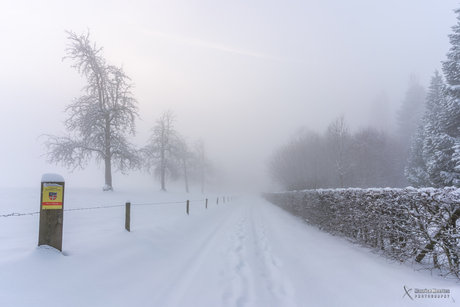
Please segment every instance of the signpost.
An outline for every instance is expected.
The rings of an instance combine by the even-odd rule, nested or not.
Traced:
[[[40,210],[39,235],[39,240],[38,245],[48,245],[62,251],[63,219],[64,195],[65,182],[63,177],[61,175],[48,173],[43,175],[41,179]]]

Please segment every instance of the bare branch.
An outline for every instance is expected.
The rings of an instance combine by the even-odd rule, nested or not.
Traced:
[[[88,80],[83,90],[85,94],[79,97],[67,106],[65,110],[69,115],[65,122],[66,129],[74,136],[59,137],[47,134],[48,139],[44,144],[48,153],[48,162],[53,163],[59,163],[72,169],[84,167],[90,159],[95,158],[97,162],[104,161],[106,186],[112,187],[112,165],[123,173],[130,169],[139,168],[141,164],[140,158],[136,149],[127,139],[128,135],[135,135],[135,119],[139,117],[138,110],[138,104],[131,91],[133,86],[129,77],[124,73],[123,69],[112,65],[107,65],[105,59],[102,55],[102,49],[91,43],[89,37],[89,32],[80,36],[70,31],[66,31],[69,43],[66,49],[66,55],[63,59],[69,59],[73,62],[72,67]]]

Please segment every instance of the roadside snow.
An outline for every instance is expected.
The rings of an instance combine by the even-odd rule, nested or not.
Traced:
[[[63,253],[44,247],[37,248],[38,232],[38,215],[0,218],[0,306],[162,306],[284,306],[454,306],[460,302],[460,285],[453,280],[444,279],[402,264],[391,263],[371,253],[366,249],[313,228],[275,206],[257,197],[247,197],[216,205],[216,195],[192,195],[176,192],[117,191],[109,193],[95,190],[66,189],[65,209],[73,209],[114,205],[122,206],[101,209],[66,211],[64,217],[64,232]],[[38,212],[39,200],[39,189],[0,189],[0,215],[15,212]],[[413,290],[409,293],[414,297],[414,288],[451,289],[450,298],[420,299],[411,300],[405,295],[404,286]],[[124,231],[124,202],[131,199],[131,232]],[[190,216],[185,213],[185,199],[190,199]],[[209,198],[207,210],[203,200]]]

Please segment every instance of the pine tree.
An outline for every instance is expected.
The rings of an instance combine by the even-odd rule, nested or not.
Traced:
[[[425,90],[419,82],[418,78],[412,73],[409,78],[409,84],[408,89],[405,94],[401,107],[397,112],[396,118],[398,126],[398,133],[401,137],[404,144],[410,144],[411,139],[414,134],[417,133],[418,126],[421,124],[421,120],[424,110],[425,99],[426,95]]]
[[[446,86],[441,75],[436,71],[431,80],[426,100],[425,108],[425,112],[422,119],[422,124],[413,139],[411,155],[409,160],[409,164],[406,168],[406,175],[411,184],[418,186],[430,186],[437,187],[450,186],[455,184],[460,176],[459,172],[455,170],[454,151],[456,141],[456,137],[452,135],[452,129],[453,123],[449,109],[453,107],[452,101],[447,94]]]
[[[419,129],[413,138],[412,141],[411,153],[407,167],[405,169],[405,175],[410,183],[414,186],[417,187],[425,186],[429,185],[427,171],[426,162],[424,158],[423,151],[423,147],[425,139],[424,126],[420,125]]]
[[[447,185],[453,185],[460,186],[460,9],[456,9],[457,17],[457,24],[452,27],[453,33],[449,35],[451,47],[447,55],[447,60],[442,63],[443,67],[443,71],[446,79],[445,95],[446,95],[444,111],[440,113],[439,119],[439,123],[443,129],[438,141],[444,149],[441,153],[443,158],[450,160],[446,169],[441,171],[441,177]]]
[[[455,166],[452,160],[452,156],[454,152],[455,138],[449,131],[452,125],[449,110],[449,100],[446,94],[446,86],[440,74],[436,71],[431,81],[426,103],[426,112],[424,116],[424,132],[425,138],[423,144],[423,155],[426,166],[427,177],[429,185],[437,187],[448,186],[453,184],[454,179],[458,178],[458,174],[454,169]]]
[[[442,62],[443,67],[443,71],[448,85],[447,90],[448,95],[452,97],[459,98],[460,96],[460,72],[459,68],[460,60],[460,8],[453,11],[458,14],[457,19],[457,24],[452,27],[453,33],[449,35],[449,39],[452,46],[447,54],[447,61]]]
[[[422,163],[415,152],[420,149],[420,140],[414,143],[411,163],[406,172],[410,180],[414,182],[420,179],[410,175],[416,173],[416,167],[425,167],[427,179],[427,184],[435,187],[450,186],[455,185],[460,187],[460,9],[456,9],[457,19],[457,24],[452,27],[453,33],[449,35],[451,47],[447,55],[447,60],[442,63],[446,85],[437,71],[431,81],[426,103],[426,111],[423,120],[423,133],[419,134],[419,137],[423,138],[422,155]]]
[[[370,105],[370,110],[369,125],[370,125],[382,131],[389,131],[390,127],[391,117],[390,105],[388,96],[386,91],[384,90],[377,94],[374,98]]]

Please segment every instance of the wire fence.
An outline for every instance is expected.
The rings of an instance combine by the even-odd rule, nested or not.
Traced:
[[[22,216],[31,215],[32,216],[36,214],[38,214],[41,212],[32,212],[30,213],[12,213],[8,214],[0,215],[0,217],[7,217],[18,216]]]
[[[19,213],[16,212],[7,214],[0,215],[1,218],[39,215],[39,240],[38,245],[48,245],[62,252],[63,226],[63,212],[92,210],[125,207],[125,230],[131,233],[131,206],[150,206],[176,204],[185,204],[185,211],[187,215],[190,215],[190,203],[204,202],[206,210],[208,207],[208,198],[204,199],[200,199],[176,201],[169,201],[132,204],[129,200],[125,204],[97,206],[78,208],[72,208],[64,209],[62,198],[60,198],[60,207],[52,210],[46,206],[47,202],[43,201],[40,208],[40,211],[35,212]],[[224,202],[229,201],[235,197],[222,197],[223,204]],[[50,191],[49,198],[53,200],[56,199],[56,193],[51,193]],[[219,205],[219,196],[216,200],[216,205]]]
[[[187,202],[187,201],[191,203],[194,202],[204,202],[209,199],[199,199],[195,200],[187,200],[177,201],[163,202],[141,203],[137,204],[132,202],[131,206],[148,206],[154,205],[177,204],[183,204]],[[62,210],[65,212],[74,211],[102,209],[118,207],[125,207],[125,203],[121,205],[112,205],[92,207],[78,208],[72,208]],[[24,216],[32,216],[36,214],[40,214],[39,210],[38,212],[20,213],[12,213],[0,215],[0,218]],[[218,202],[219,197],[215,198]],[[226,198],[230,199],[230,197]]]

